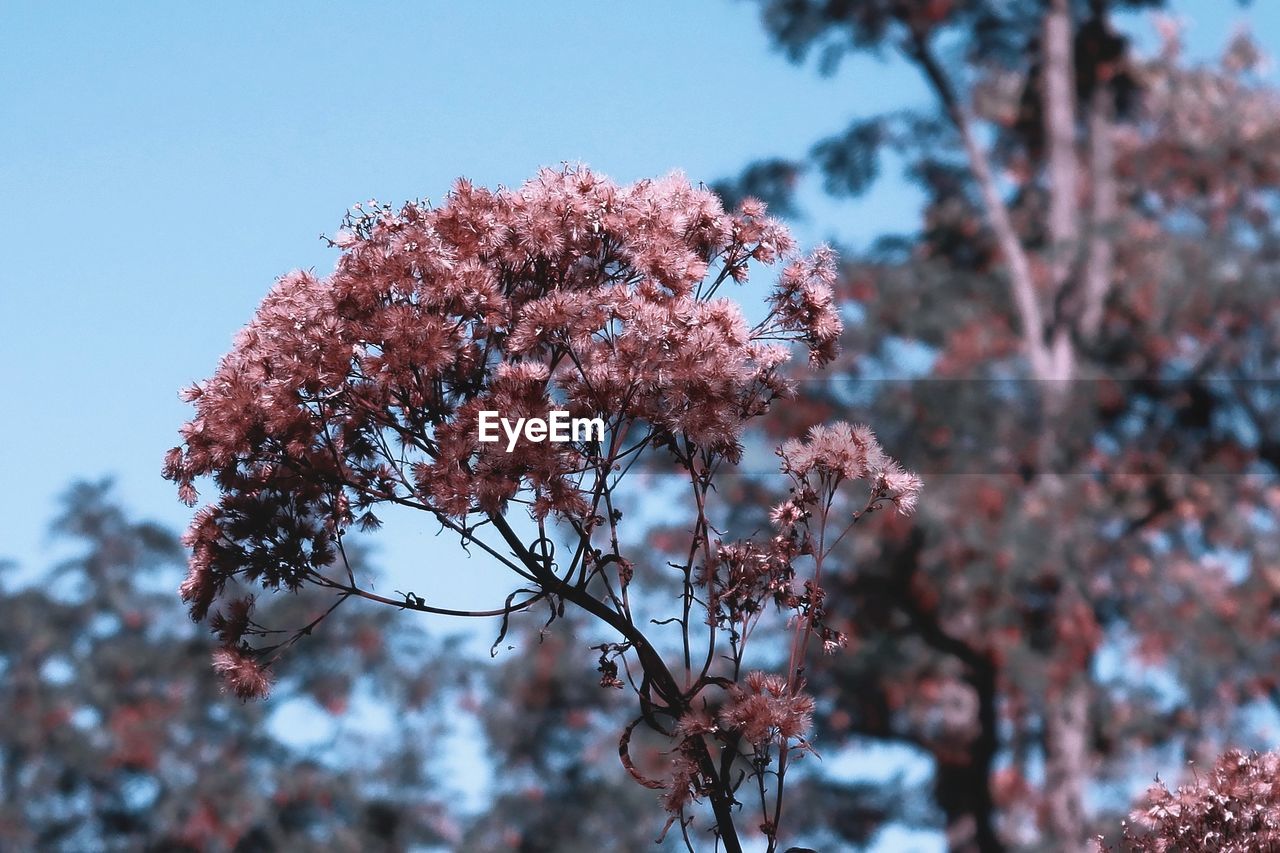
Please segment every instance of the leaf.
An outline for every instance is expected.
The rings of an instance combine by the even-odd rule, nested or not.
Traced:
[[[819,142],[811,149],[811,155],[824,177],[824,190],[835,196],[857,196],[866,191],[879,175],[879,151],[885,139],[883,119],[877,118],[856,121],[842,134],[830,137]]]
[[[773,215],[796,218],[800,215],[795,199],[795,188],[804,168],[800,163],[782,158],[768,158],[752,162],[735,178],[723,179],[712,184],[710,188],[719,195],[727,211],[736,209],[746,197],[753,197],[765,203]]]
[[[536,591],[522,588],[512,592],[506,599],[504,605],[504,612],[502,616],[499,632],[490,649],[491,658],[496,657],[498,647],[505,638],[508,631],[512,603],[516,596],[523,593],[532,594],[536,594]]]

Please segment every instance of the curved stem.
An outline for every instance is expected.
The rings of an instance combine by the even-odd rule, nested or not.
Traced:
[[[490,519],[511,550],[537,578],[545,590],[577,606],[611,627],[632,644],[642,667],[670,712],[678,716],[688,710],[689,702],[665,662],[644,634],[624,616],[610,608],[594,596],[561,579],[544,564],[531,554],[504,518],[495,514]],[[725,782],[720,776],[706,742],[699,737],[696,758],[700,771],[711,784],[709,796],[719,835],[727,853],[741,853],[742,849],[733,818],[734,799]]]

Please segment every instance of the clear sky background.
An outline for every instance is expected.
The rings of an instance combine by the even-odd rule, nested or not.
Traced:
[[[0,284],[0,556],[36,565],[57,494],[74,478],[113,475],[132,508],[179,526],[190,517],[158,470],[187,412],[175,389],[208,375],[276,277],[294,267],[331,268],[336,256],[317,237],[335,231],[345,209],[363,199],[440,198],[459,174],[488,185],[518,183],[544,164],[581,160],[623,182],[682,168],[693,180],[715,180],[759,156],[802,153],[817,137],[842,129],[851,118],[923,100],[924,88],[910,68],[855,56],[830,80],[789,64],[766,41],[753,4],[728,0],[605,5],[571,0],[539,3],[89,3],[0,1],[0,196],[6,204]],[[808,242],[834,237],[860,245],[886,230],[912,230],[920,197],[891,174],[862,200],[819,204],[798,233]],[[1214,51],[1241,20],[1249,20],[1266,47],[1280,54],[1280,3],[1266,0],[1245,16],[1230,0],[1186,0],[1177,6],[1192,22],[1187,36],[1195,54]],[[381,535],[389,554],[411,554],[428,544],[428,531]]]
[[[0,555],[35,561],[57,495],[72,478],[113,474],[132,507],[178,525],[190,517],[158,473],[161,458],[188,412],[176,389],[208,375],[276,277],[294,267],[331,268],[336,256],[317,236],[334,232],[349,205],[372,197],[395,202],[419,195],[439,199],[460,174],[487,185],[519,183],[545,164],[581,160],[623,182],[681,168],[696,180],[715,180],[759,155],[802,152],[820,133],[840,129],[854,112],[889,108],[923,91],[914,79],[859,62],[837,80],[823,80],[771,53],[750,5],[727,2],[614,4],[603,14],[599,3],[301,3],[6,3],[0,2],[0,191],[10,210],[0,271],[0,353],[4,359],[1,429]],[[843,230],[865,237],[888,223],[910,227],[916,205],[911,195],[890,187],[847,211]]]
[[[802,153],[816,138],[842,129],[851,118],[921,101],[925,90],[912,70],[864,57],[850,59],[831,80],[790,64],[767,44],[753,4],[725,0],[604,4],[596,2],[368,2],[77,3],[0,0],[0,195],[9,211],[0,248],[0,555],[32,567],[43,564],[44,530],[63,488],[75,478],[113,475],[131,509],[180,528],[190,516],[159,475],[160,461],[188,412],[175,390],[209,374],[276,277],[296,266],[328,271],[337,256],[319,240],[354,202],[442,196],[458,174],[488,185],[518,183],[544,165],[581,160],[623,182],[680,168],[695,180],[714,181],[759,156]],[[913,231],[919,199],[914,190],[891,176],[858,202],[818,204],[798,232],[807,243],[833,236],[860,246],[885,230]],[[1228,0],[1183,0],[1192,54],[1210,55],[1244,19],[1272,54],[1280,54],[1280,2],[1261,0],[1246,14]],[[430,527],[396,531],[387,526],[383,562],[419,566],[439,555]],[[494,604],[441,575],[438,603]]]

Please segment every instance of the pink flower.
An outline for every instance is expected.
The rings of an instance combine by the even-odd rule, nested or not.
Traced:
[[[915,474],[905,470],[895,461],[889,460],[880,473],[880,482],[901,514],[910,515],[916,507],[923,481]]]
[[[216,650],[213,657],[214,670],[223,677],[225,685],[241,699],[263,698],[268,694],[270,686],[270,677],[265,667],[239,647],[226,647]]]
[[[805,511],[793,500],[787,500],[772,509],[770,515],[771,521],[780,532],[785,534],[791,532],[799,522],[803,519]]]
[[[359,238],[350,230],[344,229],[337,232],[331,240],[333,245],[343,249],[349,248],[355,245],[359,242]]]
[[[746,689],[736,686],[732,690],[730,699],[720,711],[719,720],[723,727],[740,732],[745,739],[759,749],[766,743],[776,740],[785,741],[803,738],[811,729],[814,699],[804,693],[788,694],[786,680],[779,676],[753,670],[746,678]]]
[[[1125,826],[1123,849],[1135,853],[1159,853],[1176,850],[1241,853],[1272,848],[1280,842],[1280,756],[1275,753],[1247,753],[1231,749],[1206,773],[1196,774],[1193,782],[1171,790],[1159,780],[1148,789],[1145,804],[1132,812],[1130,819],[1141,830],[1135,833],[1132,826]]]
[[[816,489],[820,482],[828,492],[845,480],[866,480],[872,485],[872,503],[886,499],[892,502],[903,515],[910,514],[916,506],[922,482],[918,476],[904,469],[884,452],[871,429],[866,426],[838,422],[812,427],[804,440],[788,440],[779,449],[783,471],[798,482],[803,482]],[[817,501],[821,496],[815,491],[812,500]],[[780,513],[777,520],[786,520]],[[810,475],[817,479],[811,483]]]

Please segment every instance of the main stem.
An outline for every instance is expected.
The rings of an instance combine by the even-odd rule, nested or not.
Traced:
[[[544,589],[579,607],[612,627],[631,644],[646,674],[669,709],[679,715],[689,709],[687,699],[666,664],[644,634],[629,621],[584,590],[563,581],[540,560],[528,551],[502,515],[493,514],[490,518],[495,527],[518,558],[535,576]],[[701,772],[712,783],[709,796],[720,839],[727,853],[743,853],[733,818],[734,799],[719,774],[706,742],[699,738],[696,758]]]

